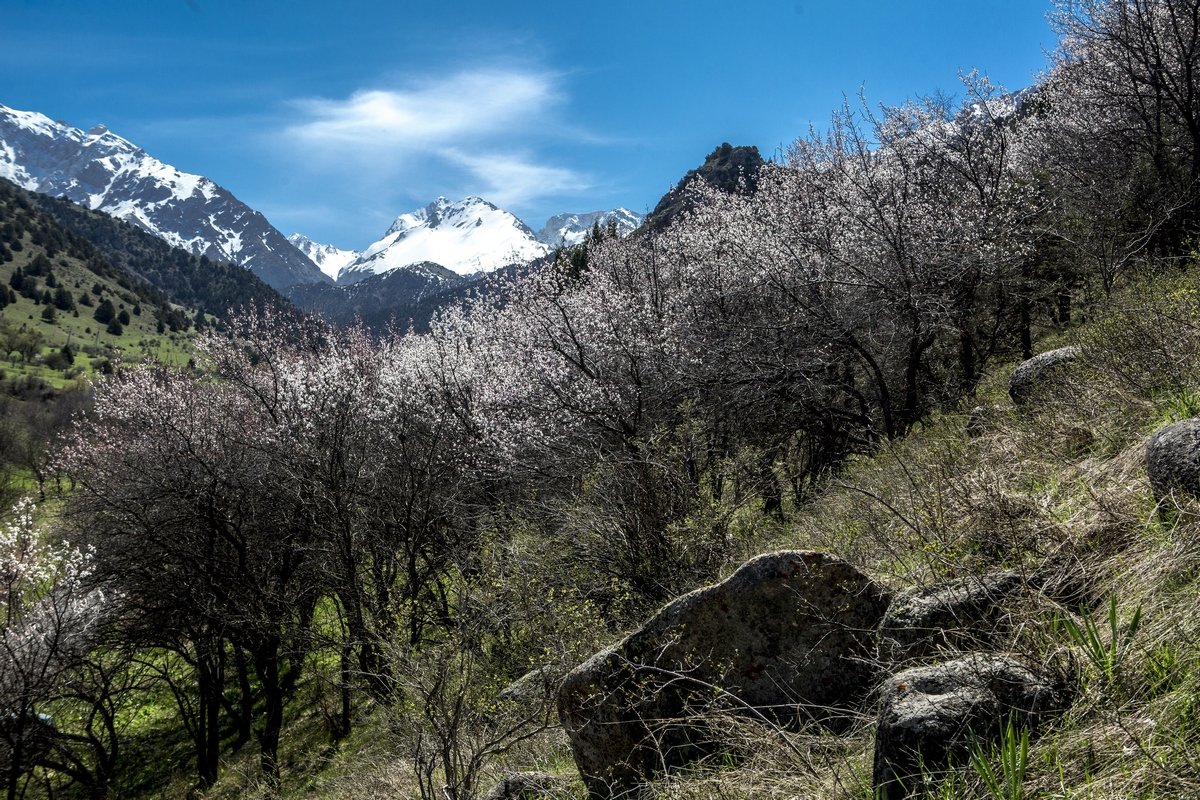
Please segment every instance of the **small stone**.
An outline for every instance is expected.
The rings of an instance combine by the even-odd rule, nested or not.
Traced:
[[[1028,578],[1021,573],[1009,571],[948,581],[902,593],[893,600],[880,625],[880,644],[883,657],[892,662],[926,656],[942,649],[972,650],[991,645],[1003,630],[1002,620],[1007,600],[1033,589]]]
[[[569,790],[571,781],[565,777],[542,772],[531,771],[510,773],[481,797],[481,800],[567,800],[572,797]]]

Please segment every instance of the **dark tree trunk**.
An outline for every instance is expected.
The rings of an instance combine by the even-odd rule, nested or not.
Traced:
[[[256,646],[254,654],[256,672],[260,683],[265,706],[261,726],[256,732],[261,752],[260,760],[263,777],[269,787],[277,788],[279,784],[278,748],[282,727],[285,692],[280,673],[280,639],[276,636],[270,636]]]
[[[199,709],[196,735],[199,783],[202,788],[209,788],[216,782],[219,772],[220,750],[220,713],[223,702],[223,676],[220,657],[217,652],[222,646],[222,642],[197,644],[196,666]]]

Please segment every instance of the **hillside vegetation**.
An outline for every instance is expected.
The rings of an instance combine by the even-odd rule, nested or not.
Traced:
[[[8,796],[409,797],[474,800],[510,771],[539,769],[542,796],[757,797],[1181,797],[1197,794],[1196,510],[1187,485],[1150,488],[1142,463],[1147,434],[1200,412],[1195,239],[1200,217],[1200,3],[1089,0],[1062,7],[1055,67],[1037,87],[1014,96],[968,74],[960,101],[925,97],[895,108],[850,104],[733,192],[696,182],[675,222],[654,233],[592,242],[436,315],[427,334],[383,337],[249,314],[198,342],[193,370],[159,363],[106,378],[52,462],[63,491],[37,513],[21,504],[1,543],[10,574],[0,688],[7,721],[0,728]],[[869,587],[872,607],[999,579],[1022,586],[977,617],[940,622],[920,650],[895,650],[876,628],[857,631],[879,647],[855,653],[854,704],[820,706],[801,691],[766,709],[739,702],[739,681],[763,675],[763,663],[713,683],[698,662],[660,666],[648,644],[624,666],[637,679],[596,700],[614,704],[581,736],[578,670],[618,662],[627,649],[588,659],[646,621],[684,615],[714,593],[680,596],[771,550],[803,551]],[[908,668],[940,668],[980,652],[1044,681],[1056,704],[1045,716],[994,707],[897,784],[880,777],[888,702],[911,691]],[[1013,406],[1007,377],[1024,358],[1069,344],[1075,349]],[[639,702],[667,687],[686,696],[683,718],[638,718]],[[647,734],[603,755],[620,770],[587,773],[602,758],[582,752],[616,728]],[[974,702],[948,692],[925,706]]]

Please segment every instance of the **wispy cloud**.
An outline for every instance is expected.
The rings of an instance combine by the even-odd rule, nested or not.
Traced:
[[[546,114],[560,99],[551,74],[513,71],[472,71],[399,89],[375,89],[358,91],[345,100],[311,99],[297,101],[296,105],[307,119],[290,127],[287,131],[297,139],[320,146],[353,146],[382,149],[413,148],[436,150],[459,145],[464,141],[511,131],[515,127],[529,127]]]
[[[524,156],[498,153],[471,155],[450,148],[441,153],[447,160],[465,168],[482,183],[482,188],[474,189],[475,193],[484,195],[501,206],[519,206],[540,197],[588,189],[588,182],[584,177],[569,169],[538,164]]]
[[[369,164],[375,180],[404,181],[411,184],[436,183],[446,186],[448,174],[461,174],[462,191],[482,194],[502,205],[517,205],[581,187],[587,180],[569,168],[545,162],[537,157],[536,146],[562,129],[554,116],[565,101],[556,73],[494,68],[461,72],[447,77],[419,81],[400,88],[360,90],[343,99],[306,99],[293,102],[302,118],[287,127],[284,135],[323,162]]]

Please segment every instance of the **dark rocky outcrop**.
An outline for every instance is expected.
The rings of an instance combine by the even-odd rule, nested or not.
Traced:
[[[1069,346],[1045,352],[1023,362],[1013,371],[1009,381],[1009,394],[1014,404],[1020,406],[1028,404],[1037,393],[1046,389],[1065,368],[1079,360],[1082,350],[1077,346]]]
[[[891,800],[916,794],[923,773],[936,774],[965,756],[972,742],[998,738],[1010,718],[1018,726],[1034,729],[1050,715],[1065,708],[1068,697],[1063,684],[1052,675],[1008,657],[993,655],[972,655],[957,660],[906,670],[894,676],[883,684],[874,758],[874,786]]]
[[[662,197],[653,210],[643,221],[643,229],[657,231],[666,228],[694,206],[695,201],[690,190],[697,181],[729,194],[740,194],[753,195],[757,189],[759,174],[765,163],[756,146],[733,146],[728,143],[723,143],[707,156],[701,166],[688,172],[667,194]]]
[[[1150,484],[1156,498],[1162,501],[1178,492],[1200,498],[1200,419],[1192,418],[1170,424],[1160,429],[1150,437],[1145,454],[1145,465]]]
[[[1017,572],[1002,572],[980,576],[972,576],[902,593],[893,600],[880,626],[880,649],[884,658],[893,662],[930,655],[940,649],[971,650],[989,647],[1004,630],[1003,619],[1006,613],[1006,604],[1017,595],[1034,593],[1036,589],[1029,577]]]
[[[874,650],[874,631],[888,604],[884,591],[872,580],[847,562],[821,553],[788,551],[755,557],[721,583],[694,591],[672,602],[619,644],[594,656],[567,676],[559,692],[559,713],[571,743],[575,760],[592,797],[609,797],[630,791],[664,767],[678,766],[711,753],[716,745],[699,716],[716,708],[763,715],[783,726],[816,719],[836,727],[847,712],[856,709],[880,677],[868,654]]]
[[[567,778],[542,772],[518,772],[509,774],[482,796],[481,800],[567,800],[573,796],[570,792],[570,782]]]

